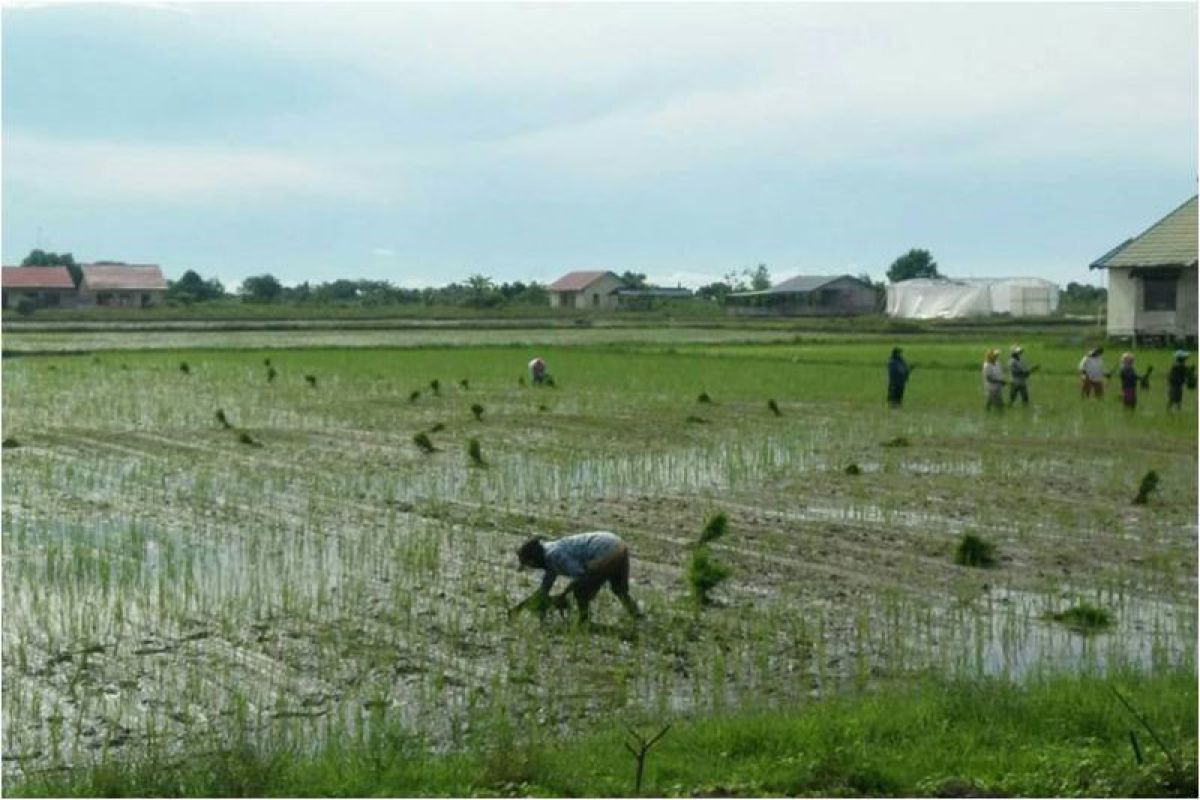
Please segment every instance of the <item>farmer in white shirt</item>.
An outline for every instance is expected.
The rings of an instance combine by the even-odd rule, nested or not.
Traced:
[[[544,382],[546,373],[546,365],[544,360],[540,357],[536,357],[528,363],[529,380],[532,385],[539,385]]]
[[[590,602],[607,582],[628,613],[639,618],[641,613],[636,603],[629,595],[629,581],[630,563],[628,547],[617,535],[605,530],[575,534],[551,542],[535,536],[524,543],[517,551],[520,567],[545,570],[541,584],[535,592],[508,612],[510,617],[526,608],[534,608],[542,617],[551,605],[564,611],[569,605],[567,594],[574,594],[581,622],[588,619]],[[569,577],[571,581],[561,594],[551,597],[550,590],[560,574]]]
[[[1098,399],[1103,397],[1104,381],[1108,374],[1104,369],[1102,358],[1103,347],[1096,347],[1081,359],[1078,369],[1081,379],[1081,397],[1086,398],[1093,395]]]
[[[986,401],[985,410],[990,410],[994,408],[998,410],[1003,410],[1004,406],[1002,391],[1006,382],[1003,377],[1003,372],[998,362],[999,350],[993,348],[986,351],[982,374]]]

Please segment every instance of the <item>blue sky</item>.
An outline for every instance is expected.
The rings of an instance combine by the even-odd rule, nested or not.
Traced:
[[[479,272],[499,281],[549,281],[572,269],[635,270],[662,284],[696,286],[762,262],[777,280],[799,274],[868,273],[880,279],[893,259],[915,246],[930,249],[945,274],[964,277],[1034,275],[1059,281],[1101,282],[1086,264],[1190,198],[1197,186],[1197,6],[1193,4],[1013,4],[169,4],[6,4],[2,13],[2,256],[15,264],[35,246],[97,260],[160,263],[170,278],[190,268],[234,287],[245,276],[270,272],[286,283],[352,278],[386,279],[402,285],[441,285]]]

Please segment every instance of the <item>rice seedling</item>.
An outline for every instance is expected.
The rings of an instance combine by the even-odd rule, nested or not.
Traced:
[[[5,449],[18,448],[22,446],[21,442],[16,437],[5,437],[0,445]]]
[[[421,394],[420,390],[414,390],[410,392],[408,399],[410,403],[414,403],[420,398]]]
[[[469,380],[466,378],[462,378],[459,382],[460,388],[465,391],[469,389]]]
[[[316,376],[312,374],[306,374],[304,378],[309,387],[316,389],[318,381]]]
[[[274,367],[268,365],[267,376],[267,382],[271,383],[275,380],[277,376],[277,372]],[[269,362],[269,359],[266,360]]]
[[[713,402],[710,396],[707,392],[701,392],[697,397],[697,402],[701,404],[710,404]]]
[[[440,381],[436,378],[430,381],[429,386],[433,395],[436,396],[440,396]]]
[[[722,511],[712,515],[706,522],[692,551],[687,570],[687,580],[694,600],[700,607],[712,605],[711,592],[732,575],[732,570],[715,559],[708,545],[725,535],[728,529],[728,518]]]
[[[557,383],[553,376],[547,373],[544,378],[543,383],[546,387],[553,388],[557,388]]]
[[[488,466],[482,455],[480,443],[477,438],[471,437],[467,443],[467,452],[469,459],[471,465],[475,467],[483,467]]]
[[[694,424],[708,424],[708,420],[699,416],[695,415],[688,415],[685,420],[687,423]]]
[[[955,551],[955,562],[963,566],[976,567],[990,567],[996,564],[995,547],[992,543],[975,534],[968,533],[963,535]]]
[[[881,446],[889,448],[897,448],[908,447],[912,444],[906,436],[896,436],[889,440],[883,442]]]
[[[777,417],[782,416],[782,413],[778,405],[774,399],[768,399],[767,404],[769,410]]]
[[[190,368],[187,362],[180,362],[179,369],[183,374],[190,374]]]
[[[485,409],[480,403],[475,403],[471,405],[470,409],[476,421],[481,421]]]
[[[413,442],[423,453],[430,454],[437,451],[437,449],[427,434],[421,432],[413,435]]]
[[[1141,505],[1148,503],[1149,495],[1157,490],[1159,483],[1159,477],[1156,471],[1152,469],[1146,472],[1140,481],[1137,493],[1132,501],[1134,504]]]
[[[549,407],[544,404],[539,404],[538,407],[538,411],[541,412],[547,412],[549,411]]]
[[[263,447],[263,444],[246,431],[239,431],[237,436],[239,443],[253,447]]]
[[[233,428],[234,426],[229,422],[223,409],[218,408],[215,413],[215,417],[222,427],[228,430]]]
[[[700,534],[699,543],[702,545],[707,544],[720,538],[726,534],[728,530],[728,516],[723,512],[717,512],[711,516],[706,522]]]
[[[272,367],[272,363],[270,358],[266,356],[263,360],[263,365],[267,367]]]
[[[855,463],[849,463],[844,469],[844,473],[848,475],[855,476],[860,475],[862,471],[860,467]]]
[[[436,433],[444,431],[446,427],[444,423],[439,422],[432,425],[429,429],[428,433]]]

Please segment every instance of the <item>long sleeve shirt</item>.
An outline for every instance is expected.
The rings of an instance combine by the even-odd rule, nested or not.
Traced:
[[[1000,365],[994,362],[985,362],[983,366],[983,386],[986,392],[994,392],[999,391],[1003,384],[1003,374]]]
[[[1095,381],[1103,381],[1105,374],[1102,359],[1098,356],[1085,356],[1081,361],[1079,365],[1079,370],[1088,380]]]
[[[1014,357],[1009,360],[1009,371],[1011,378],[1012,384],[1018,386],[1026,384],[1028,377],[1031,373],[1031,369],[1027,368],[1020,358]]]
[[[909,369],[907,364],[903,358],[897,356],[889,359],[887,366],[889,384],[897,386],[903,386],[908,379]]]
[[[596,531],[576,534],[543,544],[546,565],[541,585],[542,591],[549,592],[558,576],[563,575],[572,578],[578,578],[585,574],[589,562],[605,557],[622,545],[622,541],[616,534],[605,531]]]

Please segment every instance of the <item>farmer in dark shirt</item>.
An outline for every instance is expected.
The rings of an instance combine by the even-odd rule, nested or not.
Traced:
[[[1190,388],[1195,388],[1196,382],[1195,368],[1187,366],[1188,351],[1179,350],[1174,353],[1175,359],[1168,375],[1168,410],[1180,411],[1185,384]]]
[[[555,541],[546,541],[536,536],[524,543],[517,553],[520,566],[544,570],[541,584],[535,592],[508,612],[510,617],[526,608],[534,608],[541,616],[551,605],[563,611],[569,606],[567,594],[574,594],[581,621],[588,620],[590,602],[606,582],[627,611],[636,618],[642,614],[629,594],[629,551],[624,542],[614,534],[603,530],[571,535]],[[562,594],[551,596],[551,588],[561,574],[572,579]]]
[[[1134,366],[1134,356],[1126,351],[1121,357],[1121,366],[1118,372],[1121,385],[1121,400],[1124,407],[1130,410],[1135,410],[1137,402],[1137,390],[1140,382],[1143,386],[1148,386],[1149,370],[1143,375],[1138,375]]]
[[[907,364],[903,358],[901,348],[895,347],[887,364],[888,380],[887,398],[889,406],[897,409],[901,405],[907,381],[911,372],[911,368]]]

